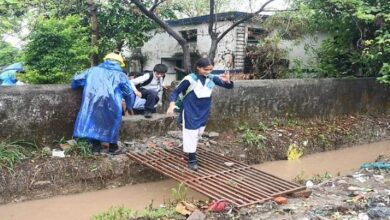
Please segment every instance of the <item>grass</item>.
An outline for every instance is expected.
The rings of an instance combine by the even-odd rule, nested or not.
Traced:
[[[21,162],[22,160],[27,158],[29,154],[28,147],[34,146],[35,148],[35,145],[24,141],[6,142],[2,141],[1,143],[0,141],[0,168],[3,169],[7,169],[10,173],[14,173],[14,169],[15,165]]]
[[[175,203],[176,204],[180,202],[181,201],[185,201],[187,197],[187,187],[185,186],[183,182],[182,182],[176,187],[178,188],[172,188],[171,191],[171,195]]]
[[[71,145],[70,148],[66,149],[65,152],[66,155],[80,156],[85,157],[90,157],[93,155],[92,152],[90,142],[89,144],[87,140],[79,139],[81,140],[77,140],[75,144]]]
[[[304,184],[308,181],[312,181],[314,184],[318,184],[324,181],[328,180],[332,178],[332,174],[328,172],[326,172],[323,174],[316,174],[311,177],[307,177],[304,173],[303,171],[293,179],[293,181],[299,184]],[[340,175],[339,173],[338,176]]]
[[[118,220],[141,219],[177,219],[181,217],[177,215],[174,209],[170,208],[153,208],[149,207],[144,210],[140,212],[137,212],[131,209],[123,207],[112,207],[107,211],[103,212],[96,215],[91,218],[93,220]]]

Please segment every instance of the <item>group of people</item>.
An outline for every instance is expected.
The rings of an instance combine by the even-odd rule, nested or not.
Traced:
[[[110,53],[104,58],[104,62],[97,66],[90,68],[83,72],[74,76],[71,85],[72,89],[83,88],[82,100],[81,107],[76,120],[73,136],[77,138],[86,138],[90,143],[93,154],[98,154],[103,150],[102,143],[109,143],[108,152],[112,154],[120,153],[120,149],[118,145],[119,131],[122,119],[122,101],[124,104],[124,112],[131,112],[135,103],[136,97],[145,99],[144,110],[144,116],[149,119],[156,110],[156,104],[159,100],[158,93],[163,89],[163,80],[168,68],[163,64],[158,64],[154,67],[153,72],[146,73],[130,81],[122,69],[125,65],[121,54]],[[182,107],[180,110],[178,119],[182,126],[183,132],[183,151],[188,154],[188,168],[195,171],[198,170],[198,162],[196,158],[196,150],[198,141],[205,129],[209,114],[211,105],[211,96],[213,89],[216,85],[229,89],[233,88],[233,83],[230,79],[229,73],[218,75],[211,74],[213,67],[211,60],[207,58],[201,58],[195,63],[194,72],[186,76],[172,93],[170,97],[170,104],[166,114],[173,116],[176,105],[176,100],[182,97]]]

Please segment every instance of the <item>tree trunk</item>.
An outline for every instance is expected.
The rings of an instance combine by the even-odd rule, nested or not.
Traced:
[[[90,17],[91,35],[91,44],[92,48],[97,48],[98,38],[98,28],[97,11],[96,4],[95,6],[94,0],[88,0],[87,5],[88,3],[88,12]],[[96,53],[94,52],[91,56],[90,60],[91,64],[91,66],[96,66],[98,63],[98,57]]]
[[[216,54],[218,43],[217,39],[215,38],[210,39],[212,40],[208,56],[211,61],[214,61]]]
[[[191,70],[191,66],[190,51],[188,43],[184,43],[186,44],[181,45],[183,52],[183,69],[185,69],[188,74]]]

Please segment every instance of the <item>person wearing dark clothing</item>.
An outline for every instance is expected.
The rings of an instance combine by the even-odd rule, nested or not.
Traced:
[[[135,87],[140,91],[142,95],[141,97],[146,100],[144,108],[145,108],[144,115],[147,118],[151,118],[153,113],[157,112],[155,107],[159,100],[159,92],[162,91],[163,85],[163,81],[166,73],[168,69],[166,65],[162,64],[158,64],[154,66],[153,72],[147,72],[142,75],[131,80]]]
[[[171,115],[174,113],[175,103],[180,94],[186,94],[182,101],[183,108],[182,109],[179,116],[179,121],[182,125],[183,131],[183,151],[188,154],[188,167],[194,171],[198,170],[198,165],[196,157],[196,150],[199,139],[203,133],[208,120],[211,104],[211,96],[213,88],[217,85],[229,89],[233,89],[233,83],[230,79],[230,74],[227,72],[221,75],[210,74],[213,68],[212,62],[206,58],[202,58],[195,63],[195,73],[186,76],[172,93],[170,97],[170,104],[166,114]]]

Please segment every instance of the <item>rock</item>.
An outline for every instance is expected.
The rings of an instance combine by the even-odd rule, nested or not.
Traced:
[[[32,186],[33,188],[37,189],[41,188],[42,189],[47,187],[47,186],[51,184],[51,181],[36,181],[38,182],[34,182]]]
[[[77,141],[73,139],[66,141],[66,143],[72,146],[77,145]]]
[[[209,143],[213,145],[217,145],[217,142],[212,140],[210,140]]]
[[[376,207],[368,210],[368,213],[369,217],[376,219],[376,218],[381,219],[385,219],[389,217],[390,215],[390,207]]]
[[[219,137],[219,133],[215,132],[209,132],[208,135],[209,138],[214,138]]]
[[[287,204],[288,200],[287,202],[287,198],[280,196],[276,197],[275,196],[274,200],[278,205]]]
[[[181,139],[182,135],[182,132],[180,131],[169,131],[168,130],[167,135],[173,138]]]
[[[187,219],[188,220],[204,220],[206,217],[206,215],[202,212],[198,210],[194,211]]]
[[[358,219],[361,220],[369,220],[369,216],[365,213],[361,213],[358,215]]]
[[[311,197],[309,196],[313,193],[312,192],[311,190],[304,190],[296,192],[295,192],[290,195],[294,198],[306,198]]]
[[[42,150],[42,151],[45,155],[50,156],[52,153],[52,151],[50,147],[44,147]]]

